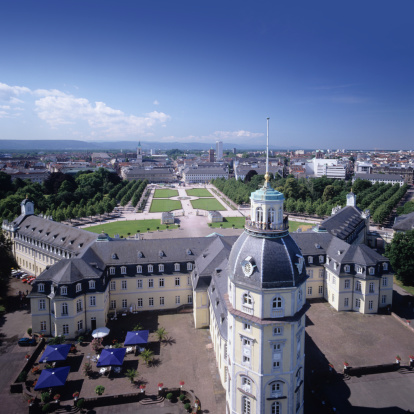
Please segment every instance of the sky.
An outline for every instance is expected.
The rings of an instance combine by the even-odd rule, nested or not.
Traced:
[[[89,141],[137,140],[159,142],[214,142],[221,139],[225,145],[263,145],[266,140],[266,117],[270,118],[269,136],[272,148],[414,149],[414,0],[373,0],[221,1],[95,0],[20,0],[0,2],[0,139],[75,139]]]

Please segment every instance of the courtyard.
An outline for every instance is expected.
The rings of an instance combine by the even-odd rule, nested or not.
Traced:
[[[364,315],[354,312],[337,312],[326,302],[312,302],[310,309],[307,313],[306,332],[306,362],[305,367],[308,388],[319,388],[322,394],[342,413],[365,413],[376,412],[380,409],[387,413],[402,413],[413,408],[414,371],[409,371],[405,369],[409,362],[409,356],[414,353],[414,333],[390,315]],[[397,355],[401,356],[401,370],[393,372],[367,375],[346,378],[342,374],[344,361],[348,362],[351,367],[368,366],[393,363]],[[327,373],[329,364],[332,364],[337,374],[326,383],[321,384],[319,379]],[[306,413],[318,412],[318,407],[313,404],[310,392],[305,401]]]

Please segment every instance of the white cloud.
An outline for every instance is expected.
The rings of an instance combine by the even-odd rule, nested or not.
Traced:
[[[6,84],[0,82],[0,101],[3,101],[8,102],[12,104],[16,103],[20,103],[24,102],[17,98],[19,96],[28,93],[30,93],[30,89],[26,87],[16,86],[10,86]]]
[[[125,113],[121,110],[112,108],[103,102],[92,103],[88,99],[80,97],[55,89],[38,89],[32,90],[26,87],[16,86],[10,86],[0,82],[0,101],[6,104],[1,106],[0,118],[18,115],[9,113],[13,110],[23,111],[21,107],[13,107],[13,105],[24,103],[19,97],[24,94],[30,95],[31,99],[27,99],[26,106],[33,105],[34,111],[40,119],[54,129],[64,125],[74,125],[69,132],[75,135],[97,137],[123,138],[132,135],[152,136],[152,128],[158,125],[164,126],[172,117],[162,112],[153,111],[140,116]]]
[[[154,100],[153,104],[155,105],[159,105],[159,101],[158,100]]]
[[[236,131],[215,131],[214,134],[217,138],[224,139],[228,139],[247,138],[258,138],[264,136],[264,134],[262,133],[256,133],[248,131],[243,130],[240,130]]]

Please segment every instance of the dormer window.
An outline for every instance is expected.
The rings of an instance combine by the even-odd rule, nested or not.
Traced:
[[[187,255],[192,255],[192,251],[189,249],[187,249]]]
[[[115,267],[110,267],[109,270],[109,274],[111,275],[115,275]]]
[[[163,264],[159,264],[158,267],[158,271],[160,272],[164,272],[164,265]]]
[[[136,272],[138,273],[142,273],[142,266],[141,265],[137,265]]]
[[[151,273],[153,272],[153,265],[148,265],[148,272]]]
[[[161,258],[165,256],[165,254],[161,249],[159,252],[159,257]]]
[[[334,270],[336,270],[338,265],[337,262],[334,262]]]
[[[43,283],[39,283],[41,284],[38,284],[38,292],[44,292],[45,290],[45,285]]]
[[[144,256],[142,252],[140,251],[138,251],[137,256],[138,254],[138,258],[143,258]]]
[[[383,266],[383,270],[386,271],[388,270],[388,263],[385,262],[381,265]]]
[[[351,272],[350,271],[350,266],[349,265],[345,265],[344,267],[344,271],[347,273]]]
[[[191,271],[193,269],[193,265],[190,261],[188,264],[187,262],[187,270]]]
[[[81,283],[77,283],[76,286],[76,292],[80,292],[82,290],[82,286]]]
[[[95,289],[96,287],[95,281],[91,280],[90,282],[89,280],[89,289]]]
[[[357,265],[356,268],[357,273],[362,274],[363,270],[363,268],[361,266]]]
[[[310,256],[308,258],[308,263],[311,264],[313,263],[313,258],[314,257]]]
[[[67,286],[62,286],[60,289],[61,296],[62,295],[67,295]]]
[[[369,270],[369,275],[374,275],[375,273],[375,268],[374,267],[370,267]]]
[[[121,274],[125,275],[127,273],[127,269],[126,266],[121,266]]]
[[[115,253],[112,255],[112,259],[118,259],[118,257],[116,253]]]
[[[180,271],[180,264],[179,263],[175,263],[174,266],[174,271]]]

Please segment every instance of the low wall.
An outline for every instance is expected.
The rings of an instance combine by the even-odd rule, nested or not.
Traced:
[[[358,376],[374,374],[381,373],[392,372],[396,371],[400,368],[400,364],[396,363],[391,363],[393,364],[387,364],[368,366],[354,367],[350,367],[345,370],[344,373],[350,376]]]
[[[15,381],[13,381],[10,385],[10,392],[13,393],[22,393],[25,382],[20,382],[19,383],[18,378],[23,371],[29,373],[35,362],[40,354],[43,350],[45,345],[45,339],[41,338],[38,344],[27,361],[23,368],[19,373]],[[31,350],[34,348],[27,348],[29,354],[29,349]]]

